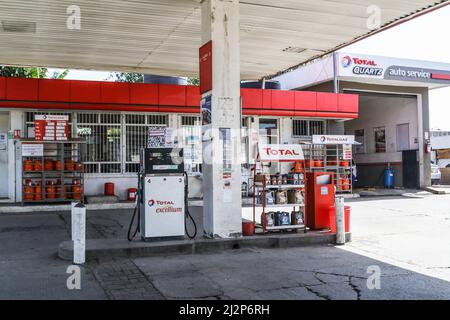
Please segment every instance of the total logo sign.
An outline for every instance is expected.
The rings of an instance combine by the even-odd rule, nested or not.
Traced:
[[[147,201],[148,206],[151,207],[156,207],[155,212],[158,213],[179,213],[183,212],[181,207],[177,207],[173,201],[170,201],[160,200],[151,199]]]
[[[304,156],[302,148],[299,144],[259,144],[258,148],[260,159],[263,161],[295,161],[304,160]]]
[[[371,59],[365,59],[357,57],[352,57],[346,54],[341,60],[342,67],[345,69],[352,67],[352,73],[356,75],[383,76],[383,68],[378,67],[378,65],[375,60]]]

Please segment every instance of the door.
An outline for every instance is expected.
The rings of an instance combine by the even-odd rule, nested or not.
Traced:
[[[417,155],[418,151],[416,150],[404,150],[402,152],[403,174],[403,188],[410,188],[414,189],[419,188],[419,172],[418,159]]]
[[[405,123],[407,124],[401,124],[397,125],[396,129],[397,141],[397,151],[399,151],[410,150],[409,139],[409,123]]]
[[[0,182],[1,180],[0,187],[0,199],[9,198],[9,184],[8,177],[9,179],[8,160],[8,146],[7,133],[9,129],[9,113],[3,111],[0,115]]]

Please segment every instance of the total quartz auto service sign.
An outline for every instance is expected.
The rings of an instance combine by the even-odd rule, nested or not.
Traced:
[[[432,62],[403,59],[398,59],[389,57],[373,56],[357,54],[344,53],[340,52],[338,57],[339,61],[338,72],[340,77],[350,77],[393,80],[432,83],[437,83],[450,85],[450,66]]]

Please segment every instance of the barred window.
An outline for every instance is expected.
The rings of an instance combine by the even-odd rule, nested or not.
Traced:
[[[85,164],[85,173],[121,173],[122,169],[121,158],[121,146],[122,142],[121,131],[121,114],[79,113],[77,121],[77,136],[86,138],[87,144],[86,152],[83,155],[82,160]]]
[[[325,121],[317,120],[312,120],[310,121],[309,122],[309,135],[316,135],[325,134]]]
[[[312,135],[321,134],[325,134],[326,132],[326,121],[322,120],[295,119],[293,119],[292,122],[292,136],[295,137],[308,137]]]
[[[185,170],[189,173],[194,173],[201,172],[202,156],[201,128],[201,120],[200,116],[181,116],[180,144],[180,145],[184,150],[184,158]]]
[[[151,115],[127,114],[125,117],[125,137],[126,141],[125,164],[125,172],[132,173],[139,171],[139,162],[140,150],[147,146],[148,130],[149,126],[168,126],[168,115]]]

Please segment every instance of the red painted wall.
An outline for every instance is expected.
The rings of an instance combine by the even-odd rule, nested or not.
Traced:
[[[0,78],[0,107],[11,108],[65,109],[82,110],[97,110],[151,112],[200,113],[200,87],[159,84],[125,83],[90,81],[42,79]],[[358,118],[358,95],[352,94],[339,94],[319,92],[252,89],[241,89],[243,115],[250,115],[321,117],[344,118]]]

